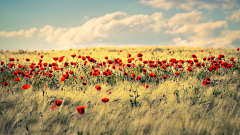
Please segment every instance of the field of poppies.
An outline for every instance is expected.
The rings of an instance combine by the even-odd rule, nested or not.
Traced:
[[[38,134],[49,135],[47,134],[82,135],[119,134],[123,135],[130,134],[143,135],[154,134],[158,135],[163,134],[169,135],[174,134],[240,134],[240,49],[193,48],[181,47],[152,47],[130,48],[103,48],[74,49],[67,50],[33,51],[20,50],[16,51],[0,51],[0,64],[0,134],[18,134],[22,135],[27,134]]]

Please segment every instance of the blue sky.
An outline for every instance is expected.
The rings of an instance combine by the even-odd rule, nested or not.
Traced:
[[[16,50],[20,49],[37,50],[68,49],[92,47],[123,47],[128,46],[132,47],[143,46],[175,46],[198,47],[231,48],[236,48],[240,47],[240,0],[180,0],[145,0],[93,0],[89,1],[85,0],[14,0],[9,1],[3,0],[0,3],[0,49],[7,50]]]

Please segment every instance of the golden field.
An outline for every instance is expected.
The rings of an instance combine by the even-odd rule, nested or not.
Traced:
[[[240,134],[240,52],[235,49],[198,48],[176,47],[160,47],[116,48],[107,47],[105,48],[96,48],[78,49],[54,51],[21,51],[0,52],[0,61],[4,62],[0,67],[5,69],[0,72],[0,134],[5,135],[18,134],[22,135],[26,134],[41,135],[72,135],[77,134],[88,135],[126,135],[130,134],[143,135],[154,135],[187,134],[191,135],[198,134]],[[196,61],[190,66],[187,60],[194,60],[193,54],[197,55],[198,64],[205,63],[205,66],[196,67]],[[221,61],[233,65],[226,68],[225,69],[218,58],[220,54],[224,55]],[[69,78],[61,81],[66,71],[73,71],[73,74],[69,74]],[[41,66],[37,67],[40,59],[48,65],[41,70]],[[76,109],[80,106],[85,106],[84,113],[80,114]],[[217,70],[208,71],[213,63],[219,66]],[[186,61],[183,63],[176,62],[171,65],[170,59],[181,60]],[[65,56],[62,62],[53,60],[53,57],[61,57]],[[89,74],[90,71],[94,73],[94,69],[99,71],[100,74],[94,76]],[[13,71],[22,71],[25,75],[13,75]],[[63,104],[53,107],[56,100],[61,100]],[[56,69],[49,67],[49,63],[57,63]],[[203,61],[204,57],[209,58],[215,55],[215,59]],[[90,62],[90,58],[82,59],[83,56],[93,58],[96,62]],[[111,75],[102,75],[108,68]],[[23,90],[23,85],[30,84],[30,88]],[[156,66],[150,67],[149,61],[154,61]],[[209,84],[203,84],[206,78],[210,78]],[[9,66],[10,62],[16,64],[11,69]],[[26,66],[27,69],[18,68],[18,65]],[[100,85],[101,90],[96,90],[95,85]],[[102,63],[106,61],[105,65],[97,66],[97,63]],[[108,98],[109,102],[103,102],[102,98]],[[135,66],[126,67],[126,64],[134,64]],[[17,77],[21,78],[18,82],[14,81]],[[153,72],[157,77],[149,76]],[[70,62],[76,62],[76,65],[71,65]],[[141,54],[142,61],[139,60],[139,54]],[[144,87],[143,84],[148,84],[148,88]],[[193,67],[191,73],[188,67]],[[147,69],[145,75],[142,69]],[[70,65],[64,66],[65,61]],[[15,61],[8,61],[13,57]],[[112,64],[108,64],[108,60],[112,61]],[[166,65],[166,69],[162,68],[162,65]],[[182,68],[178,68],[177,65],[182,65]],[[139,80],[136,79],[137,76],[142,78]],[[76,53],[76,57],[70,57]],[[144,65],[143,61],[149,62]],[[27,57],[31,61],[26,61]],[[83,61],[88,61],[85,65]],[[157,60],[161,64],[156,64]],[[63,67],[63,72],[59,69]],[[49,74],[49,70],[54,71]],[[128,77],[123,73],[128,73]],[[81,75],[84,79],[79,79]],[[164,80],[163,76],[168,76]],[[83,85],[84,81],[88,85]],[[179,72],[178,76],[174,73]],[[134,73],[135,77],[130,76]],[[231,57],[235,59],[230,61]],[[37,75],[34,73],[40,71]],[[77,57],[81,54],[81,58]],[[108,55],[108,59],[104,58]],[[166,59],[166,63],[162,62]]]

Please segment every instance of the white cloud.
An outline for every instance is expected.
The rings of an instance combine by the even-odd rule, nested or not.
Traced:
[[[197,36],[189,40],[184,40],[181,38],[180,37],[176,38],[173,39],[174,44],[171,45],[174,46],[178,46],[195,47],[205,47],[222,48],[234,48],[236,47],[231,44],[234,40],[240,39],[240,27],[239,30],[236,30],[232,31],[228,30],[221,32],[225,35],[223,37],[215,38],[198,38]]]
[[[31,37],[37,33],[38,29],[35,27],[33,28],[32,28],[28,30],[25,31],[25,37],[28,37],[26,38]]]
[[[181,27],[174,30],[166,30],[165,33],[173,35],[183,34],[187,36],[188,36],[189,39],[191,39],[195,37],[202,38],[209,38],[213,37],[214,38],[218,36],[220,36],[221,33],[220,33],[223,29],[227,28],[227,22],[225,21],[218,21],[214,22],[210,21],[209,22],[198,24],[186,24]]]
[[[44,39],[45,41],[50,43],[54,43],[58,45],[65,45],[85,43],[96,41],[103,41],[104,39],[108,39],[113,37],[117,37],[120,35],[124,36],[124,34],[134,34],[148,32],[160,32],[162,28],[167,27],[167,25],[162,19],[162,12],[157,12],[151,15],[152,16],[142,14],[134,15],[129,15],[123,12],[118,11],[118,12],[111,13],[101,16],[97,18],[93,18],[89,20],[82,25],[77,27],[67,28],[56,28],[52,26],[48,25],[44,26],[44,27],[39,29],[35,28],[30,29],[25,32],[25,37],[30,37],[34,35],[38,35],[40,39]],[[1,36],[13,37],[19,35],[24,35],[24,31],[20,34],[16,34],[19,32],[8,32],[2,31],[0,35]]]
[[[236,10],[229,13],[230,12],[225,12],[225,14],[231,14],[227,16],[226,15],[226,19],[232,21],[236,21],[237,23],[240,19],[240,9],[238,10]]]
[[[139,15],[129,15],[126,13],[120,11],[104,15],[97,18],[93,18],[87,21],[82,25],[77,27],[65,28],[55,27],[47,25],[40,29],[34,28],[27,30],[23,30],[7,32],[5,31],[0,31],[0,37],[8,37],[23,36],[27,38],[29,37],[36,36],[45,41],[56,45],[60,48],[70,48],[88,45],[88,46],[99,45],[108,45],[112,43],[117,43],[116,40],[121,43],[113,46],[119,46],[125,40],[138,41],[141,40],[139,43],[149,40],[149,44],[151,44],[151,39],[155,40],[156,38],[161,39],[166,43],[165,38],[173,39],[172,42],[174,45],[181,46],[188,46],[225,47],[234,47],[230,44],[235,40],[240,39],[240,30],[234,31],[226,31],[227,25],[227,21],[218,21],[214,22],[210,21],[205,23],[199,23],[204,20],[203,13],[195,10],[188,13],[178,13],[169,19],[167,23],[163,16],[162,12],[157,12],[151,15],[137,14]],[[135,46],[140,45],[133,42],[127,45]],[[184,26],[178,27],[179,24]]]
[[[24,34],[25,31],[24,30],[20,30],[18,31],[12,31],[10,32],[0,31],[0,36],[3,37],[7,37],[7,38],[19,36],[25,35]]]
[[[226,1],[220,0],[214,0],[208,1],[192,0],[180,0],[182,1],[176,0],[153,0],[145,1],[147,0],[142,0],[138,3],[140,3],[144,5],[149,5],[153,7],[154,8],[161,8],[167,10],[171,9],[172,8],[182,9],[188,11],[190,11],[196,9],[203,9],[212,10],[216,8],[222,7],[222,9],[228,9],[239,8],[239,3],[237,3],[237,0],[224,0]]]
[[[203,21],[204,19],[202,15],[203,14],[200,10],[199,12],[197,11],[191,11],[193,12],[185,13],[178,13],[176,14],[167,21],[169,22],[179,24],[194,24],[200,22],[198,21]]]

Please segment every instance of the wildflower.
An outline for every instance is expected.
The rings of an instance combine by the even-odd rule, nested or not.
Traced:
[[[108,98],[104,98],[100,100],[102,100],[102,102],[108,102],[110,100]]]
[[[9,66],[10,69],[14,66],[16,65],[14,63],[10,63]]]
[[[143,87],[148,88],[149,88],[149,85],[147,84],[143,84]]]
[[[14,61],[14,58],[9,58],[9,61]]]
[[[68,73],[73,74],[74,74],[74,71],[71,71]]]
[[[71,56],[72,58],[76,57],[76,54],[72,54]]]
[[[58,105],[53,105],[51,108],[51,110],[54,110],[57,106]]]
[[[8,86],[10,85],[6,82],[4,82],[3,84],[4,86]]]
[[[26,58],[26,61],[30,61],[30,59],[28,58]]]
[[[62,100],[56,100],[55,103],[55,105],[60,106],[62,104]]]
[[[134,72],[133,74],[132,72],[131,77],[134,78],[136,74]]]
[[[21,79],[18,77],[17,78],[16,77],[14,81],[17,82]]]
[[[85,110],[85,106],[81,106],[77,107],[77,109],[78,113],[83,114]]]
[[[63,76],[60,80],[61,82],[62,83],[63,83],[65,79]]]
[[[143,56],[140,52],[139,54],[138,52],[137,57],[142,57]]]
[[[25,85],[23,85],[22,88],[24,90],[29,89],[31,86],[27,84]]]
[[[163,76],[163,79],[167,79],[167,76]]]
[[[101,90],[101,86],[100,85],[96,85],[95,88],[98,90],[96,91],[100,91]]]
[[[192,58],[196,58],[198,57],[194,54],[192,54],[191,56]]]
[[[179,74],[179,72],[176,72],[175,75],[178,76]]]
[[[177,67],[179,68],[183,68],[182,65],[178,65]]]
[[[135,82],[137,80],[141,80],[141,77],[137,76],[135,79]]]

